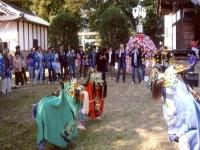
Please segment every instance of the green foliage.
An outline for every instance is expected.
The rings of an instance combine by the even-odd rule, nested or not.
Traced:
[[[64,5],[65,0],[33,0],[33,5],[31,7],[32,10],[39,16],[49,21],[51,17],[56,15],[63,11],[65,11],[64,8],[63,3]]]
[[[156,45],[158,45],[161,40],[162,42],[164,37],[162,35],[164,31],[164,22],[163,17],[157,16],[156,11],[156,7],[154,2],[152,1],[154,0],[147,0],[145,1],[144,1],[143,5],[146,7],[147,11],[147,17],[145,18],[144,27],[144,32],[145,34],[150,36],[153,40]]]
[[[119,8],[113,6],[109,8],[108,9],[108,10],[103,13],[101,18],[99,27],[100,35],[100,36],[102,40],[102,46],[111,46],[116,49],[117,48],[118,48],[120,43],[126,43],[128,39],[129,35],[129,30],[126,16],[121,12]]]
[[[28,0],[6,0],[5,2],[9,4],[15,5],[16,6],[25,10],[30,11],[30,5],[32,5],[32,1]]]
[[[62,12],[67,12],[72,14],[75,18],[78,25],[80,29],[90,27],[88,28],[92,31],[100,31],[101,17],[109,8],[113,6],[117,7],[120,11],[122,13],[126,16],[128,25],[128,28],[129,32],[134,33],[136,29],[136,21],[133,17],[132,12],[132,8],[136,7],[139,1],[140,0],[34,0],[30,1],[22,0],[7,0],[10,1],[15,1],[19,2],[19,1],[23,2],[23,8],[29,9],[28,6],[30,7],[31,5],[31,10],[41,17],[47,20],[47,21],[51,21],[52,17],[57,15]],[[144,22],[144,33],[150,36],[156,44],[163,40],[162,33],[163,35],[163,18],[156,15],[156,11],[155,0],[145,0],[141,3],[147,10],[147,17]],[[82,18],[81,15],[81,10],[86,10],[87,17]],[[106,36],[102,36],[100,37],[104,37]]]
[[[51,20],[51,17],[56,15],[62,12],[66,12],[67,11],[73,14],[74,15],[79,15],[78,18],[79,20],[80,16],[79,13],[81,8],[83,5],[85,1],[85,0],[52,0],[33,0],[32,3],[31,9],[38,15],[43,18],[49,21]]]
[[[132,12],[132,8],[136,7],[138,3],[138,0],[108,0],[104,2],[105,1],[97,0],[88,0],[84,8],[86,9],[90,9],[90,12],[88,15],[89,17],[89,26],[92,31],[96,31],[95,30],[99,31],[99,26],[101,19],[101,17],[100,17],[109,7],[114,5],[115,6],[119,8],[127,18],[128,27],[131,33],[134,33],[136,29],[136,21],[133,17]],[[147,17],[144,22],[144,33],[150,36],[156,44],[163,40],[162,33],[163,35],[163,22],[162,17],[157,16],[156,14],[156,10],[155,1],[153,0],[146,0],[142,2],[142,6],[144,6],[147,10]],[[92,11],[91,9],[92,7],[93,9]]]
[[[76,46],[78,45],[78,27],[77,22],[75,18],[72,14],[66,12],[62,12],[54,17],[52,17],[49,28],[49,41],[52,47],[53,46],[57,46],[61,44],[62,45],[66,46],[69,44]]]

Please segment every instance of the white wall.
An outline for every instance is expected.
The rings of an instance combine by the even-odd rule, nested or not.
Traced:
[[[173,38],[172,37],[172,28],[173,16],[171,15],[167,15],[165,16],[164,17],[164,46],[166,46],[169,48],[167,49],[172,49],[172,44],[173,46],[172,42]]]
[[[8,46],[8,47],[11,51],[15,51],[15,47],[20,44],[21,50],[30,50],[33,46],[33,39],[37,39],[38,41],[38,46],[40,46],[44,49],[47,50],[48,45],[47,32],[47,27],[41,27],[41,31],[39,25],[31,24],[30,22],[29,25],[25,21],[23,30],[23,22],[19,22],[19,34],[18,36],[17,26],[17,22],[12,21],[10,22],[0,22],[0,38],[2,41],[3,42],[7,42]],[[37,29],[36,27],[37,26]]]
[[[17,26],[17,22],[11,21],[13,22],[0,22],[0,38],[2,41],[3,42],[7,42],[8,44],[8,48],[12,51],[16,50],[15,49],[15,46],[18,45],[18,41]]]
[[[45,27],[33,24],[31,24],[33,25],[29,24],[29,51],[33,46],[33,39],[37,39],[38,41],[38,46],[40,46],[44,49],[47,50],[48,43],[47,36],[47,27]]]

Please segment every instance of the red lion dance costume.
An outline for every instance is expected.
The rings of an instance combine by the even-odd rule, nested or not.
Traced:
[[[104,105],[104,99],[106,96],[107,86],[105,81],[101,80],[101,75],[98,73],[91,73],[88,81],[86,85],[85,86],[85,90],[88,92],[89,96],[89,112],[88,116],[92,119],[96,119],[96,118],[101,116],[103,111]]]

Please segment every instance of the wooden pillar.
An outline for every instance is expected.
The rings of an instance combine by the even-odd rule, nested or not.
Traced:
[[[24,20],[23,22],[23,50],[25,50],[25,32],[24,29],[25,31],[24,26]]]
[[[19,32],[19,19],[17,22],[17,31],[18,41],[18,45],[20,45],[20,41],[19,43],[20,39]]]
[[[42,39],[41,28],[41,24],[40,27],[40,44],[43,49],[45,47],[42,47]]]
[[[30,50],[30,44],[29,41],[30,43],[29,38],[29,34],[30,36],[29,31],[29,22],[28,25],[28,50]]]

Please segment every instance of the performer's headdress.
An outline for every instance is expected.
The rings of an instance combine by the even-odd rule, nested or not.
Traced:
[[[76,94],[81,92],[84,88],[80,83],[78,83],[76,79],[74,79],[70,81],[65,83],[64,86],[64,90],[66,94],[68,94],[73,97],[76,97]]]
[[[177,74],[185,71],[186,70],[187,70],[191,67],[189,66],[185,66],[182,64],[180,65],[172,66],[172,65],[166,69],[164,73],[159,73],[158,78],[159,79],[163,79],[164,81],[164,85],[165,87],[174,86],[178,81],[178,79]]]
[[[103,82],[101,73],[94,72],[90,74],[90,81],[97,83],[102,85],[104,81]]]

